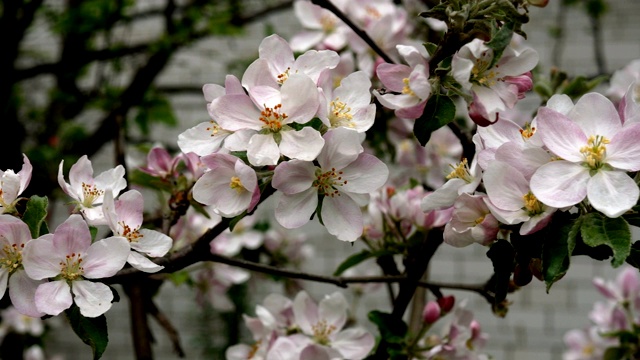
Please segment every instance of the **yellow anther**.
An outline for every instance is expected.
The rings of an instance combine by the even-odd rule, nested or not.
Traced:
[[[246,190],[245,189],[239,177],[233,176],[231,179],[229,187],[235,190],[239,193],[240,193]]]
[[[451,165],[449,166],[453,169],[446,177],[446,179],[450,179],[459,178],[465,180],[467,183],[471,183],[473,181],[473,177],[470,173],[467,160],[466,158],[463,158],[462,161],[455,166]]]
[[[603,161],[606,155],[606,147],[605,145],[610,143],[610,140],[601,135],[593,136],[593,135],[588,138],[587,145],[582,147],[580,151],[583,155],[585,159],[585,163],[591,168],[595,170],[599,169],[604,163]]]
[[[353,128],[355,126],[352,121],[353,117],[351,113],[351,108],[347,106],[347,104],[339,100],[339,98],[334,99],[330,104],[331,109],[329,113],[329,119],[332,127],[337,127],[341,126]]]
[[[265,106],[264,110],[261,113],[259,120],[264,123],[263,128],[272,132],[279,132],[283,126],[282,122],[289,116],[285,113],[280,113],[281,106],[283,105],[279,104],[271,108]]]
[[[207,127],[206,130],[211,132],[211,137],[217,135],[220,129],[219,125],[212,120],[210,120],[211,126]]]
[[[520,132],[522,137],[525,141],[532,137],[535,134],[536,128],[531,126],[531,124],[527,122],[521,130],[520,128]]]
[[[281,85],[287,80],[290,75],[290,67],[286,67],[288,68],[282,73],[278,75],[277,76],[277,82]]]
[[[529,216],[532,216],[540,214],[544,212],[543,205],[531,192],[526,193],[528,194],[523,195],[524,208],[527,212]]]
[[[403,94],[407,94],[412,96],[416,96],[415,92],[410,88],[410,82],[409,78],[403,78],[404,88],[403,86],[402,92]]]
[[[325,320],[322,320],[312,326],[313,336],[314,340],[319,344],[326,346],[330,344],[330,336],[337,328],[333,325],[329,326]]]

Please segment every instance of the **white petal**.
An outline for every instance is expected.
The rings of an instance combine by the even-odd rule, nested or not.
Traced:
[[[38,286],[44,283],[44,280],[41,281],[30,279],[24,270],[19,270],[12,274],[9,283],[9,295],[13,305],[21,314],[33,317],[40,317],[44,315],[42,312],[38,311],[35,301],[35,293]]]
[[[129,255],[130,249],[129,243],[124,237],[116,236],[97,241],[87,250],[86,255],[83,259],[84,272],[83,276],[90,279],[108,277],[115,275],[119,270],[123,268]]]
[[[55,256],[57,250],[53,245],[52,239],[54,235],[50,234],[49,235],[32,240],[26,244],[22,254],[23,258],[23,266],[29,277],[38,280],[54,277],[61,273],[61,269],[59,263],[63,260],[65,255]]]
[[[111,308],[111,302],[113,299],[113,294],[111,290],[107,285],[100,283],[81,280],[72,282],[72,291],[75,296],[74,301],[79,308],[82,315],[90,318],[99,316],[103,314]]]
[[[171,248],[173,244],[173,240],[168,236],[158,231],[149,229],[140,229],[139,231],[142,236],[137,242],[133,242],[130,244],[132,249],[146,254],[152,257],[157,257],[164,256]]]
[[[340,240],[347,241],[355,241],[362,235],[363,229],[363,224],[362,213],[358,205],[348,196],[343,195],[341,196],[325,196],[322,206],[321,214],[323,222],[329,233],[335,236]]]
[[[35,293],[35,303],[38,311],[54,316],[58,315],[63,311],[69,308],[73,302],[69,285],[65,281],[61,280],[46,283],[39,285]]]
[[[164,268],[164,266],[158,265],[143,255],[135,251],[131,251],[127,260],[130,265],[139,270],[148,273],[154,273]]]
[[[290,195],[283,194],[275,210],[275,217],[279,224],[286,228],[290,229],[297,228],[307,223],[315,211],[318,203],[317,196],[317,191],[314,187],[307,190],[296,194]]]
[[[248,146],[247,151],[248,158],[250,163],[255,166],[276,165],[280,157],[280,150],[272,134],[255,134],[251,139]]]
[[[289,158],[308,161],[312,161],[316,159],[323,147],[325,142],[320,133],[316,130],[310,127],[305,127],[298,131],[284,131],[280,132],[282,137],[279,148],[281,153]]]
[[[530,183],[531,190],[538,200],[549,206],[560,208],[574,205],[582,201],[587,196],[587,183],[590,178],[588,169],[580,165],[561,160],[551,162],[540,167],[532,177]]]
[[[297,160],[291,160],[280,164],[275,168],[272,182],[272,186],[276,189],[284,193],[289,195],[298,193],[308,189],[312,186],[314,180],[316,179],[315,172],[317,168],[313,163]]]
[[[632,208],[637,203],[640,193],[638,186],[632,178],[622,171],[610,171],[600,170],[590,179],[587,185],[587,196],[592,206],[609,217],[614,218],[619,216]]]

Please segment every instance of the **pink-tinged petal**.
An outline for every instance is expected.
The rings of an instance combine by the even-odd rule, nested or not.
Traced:
[[[636,123],[627,126],[610,139],[610,143],[606,147],[606,155],[605,162],[614,167],[629,171],[636,171],[640,170],[640,123]]]
[[[17,198],[20,192],[20,177],[11,170],[6,170],[2,175],[0,179],[0,183],[2,192],[0,195],[5,203],[10,206]]]
[[[468,246],[474,243],[475,240],[470,231],[462,231],[464,230],[457,231],[454,227],[450,221],[445,226],[443,237],[445,243],[454,247],[458,247],[460,248]]]
[[[104,215],[102,207],[85,208],[81,209],[81,213],[88,225],[94,226],[107,225],[107,221]]]
[[[362,71],[357,71],[342,79],[340,85],[333,94],[334,98],[338,98],[353,109],[358,109],[366,107],[371,103],[371,95],[369,91],[371,84],[369,77]]]
[[[143,255],[137,252],[133,251],[129,255],[127,261],[131,266],[143,272],[150,273],[154,273],[159,271],[165,267],[158,265]]]
[[[225,90],[226,94],[245,94],[244,89],[240,81],[236,76],[228,74],[225,78]]]
[[[292,159],[308,161],[312,161],[316,159],[323,147],[325,142],[320,132],[310,127],[305,127],[298,131],[293,130],[280,132],[281,136],[281,141],[279,146],[281,154]]]
[[[425,73],[425,67],[422,65],[418,65],[412,72],[409,81],[409,85],[414,94],[422,100],[426,100],[430,96],[431,92],[431,85],[428,78],[428,73]]]
[[[211,122],[203,122],[189,129],[178,135],[178,145],[183,153],[193,152],[200,156],[203,156],[211,154],[219,150],[225,140],[231,133],[220,128],[216,133],[212,128],[216,125]]]
[[[275,168],[272,182],[272,186],[276,189],[288,195],[299,193],[308,189],[312,186],[314,180],[316,179],[315,172],[317,167],[312,164],[314,163],[297,160],[291,160],[280,164]]]
[[[29,160],[25,154],[23,154],[23,165],[21,169],[18,173],[17,175],[19,176],[20,180],[20,187],[19,194],[21,194],[26,188],[29,184],[31,179],[33,168]]]
[[[313,326],[319,322],[318,311],[318,306],[305,291],[300,291],[296,296],[293,302],[293,311],[295,319],[295,323],[299,326],[303,333],[309,335],[313,335]]]
[[[611,288],[608,282],[601,278],[594,278],[592,282],[593,284],[600,293],[605,297],[610,300],[616,301],[620,300],[614,289]]]
[[[346,359],[351,359],[355,360],[364,359],[369,353],[375,344],[375,339],[371,334],[362,328],[351,328],[338,333],[336,336],[331,342],[331,346],[341,354]]]
[[[113,299],[113,294],[110,288],[106,284],[81,280],[72,282],[72,291],[74,295],[74,301],[79,308],[82,315],[85,317],[91,318],[99,316],[103,314],[111,308],[111,302]]]
[[[75,200],[80,200],[79,196],[70,185],[66,182],[64,178],[63,171],[64,160],[62,160],[59,165],[57,180],[59,185],[64,192]]]
[[[500,209],[512,211],[520,210],[524,205],[523,196],[529,192],[529,186],[528,182],[522,174],[515,168],[505,163],[497,161],[489,165],[483,175],[484,184],[489,198],[494,205]]]
[[[294,64],[294,57],[293,52],[285,39],[275,34],[274,34],[263,39],[259,47],[259,58],[267,61],[271,69],[273,74],[280,74],[284,72]]]
[[[363,229],[363,223],[362,214],[360,208],[350,197],[342,195],[343,196],[325,196],[323,201],[321,213],[323,222],[328,232],[343,241],[355,241],[362,235]]]
[[[376,90],[373,93],[380,103],[386,108],[395,110],[413,107],[421,103],[421,99],[416,96],[409,94],[379,94]],[[411,118],[416,118],[412,116]]]
[[[247,155],[250,163],[255,166],[276,165],[280,158],[280,150],[272,134],[257,134],[252,136],[247,149]]]
[[[532,217],[527,221],[523,223],[519,231],[520,235],[528,235],[536,232],[543,229],[551,221],[553,213],[558,209],[551,207],[546,207],[543,213],[536,215]]]
[[[21,314],[33,317],[40,317],[45,314],[37,309],[35,300],[36,288],[45,282],[42,280],[34,280],[29,277],[24,270],[17,270],[11,277],[9,281],[9,294],[12,304]]]
[[[222,128],[230,131],[234,131],[246,129],[260,130],[262,127],[262,123],[259,119],[261,115],[259,110],[248,96],[244,94],[232,94],[220,97],[213,101],[209,108],[210,115],[215,119]]]
[[[477,132],[481,137],[486,148],[497,148],[508,142],[516,142],[522,144],[521,127],[513,121],[506,119],[502,119],[492,126],[482,127],[478,127]]]
[[[324,37],[324,33],[321,31],[303,31],[296,34],[292,37],[290,41],[290,45],[293,51],[298,52],[302,52],[312,48],[316,46]],[[303,4],[306,2],[300,1],[294,2],[294,6],[298,4]]]
[[[148,167],[157,170],[167,172],[171,171],[173,159],[166,149],[156,146],[150,150],[147,156],[147,161]]]
[[[74,253],[84,253],[91,244],[91,236],[88,225],[80,215],[76,214],[72,214],[66,221],[57,227],[53,235],[53,246],[61,252],[67,255]]]
[[[326,296],[319,302],[318,309],[318,317],[326,322],[326,325],[330,327],[333,326],[337,331],[343,328],[347,319],[347,311],[349,306],[344,296],[339,292],[334,292],[333,294]]]
[[[131,229],[138,228],[142,225],[144,201],[142,194],[136,190],[130,190],[120,196],[115,204],[115,210],[118,216],[118,220],[127,224]]]
[[[251,99],[254,103],[259,109],[269,108],[273,108],[278,105],[282,103],[282,97],[280,89],[268,86],[253,86],[249,91],[249,95]],[[283,122],[289,122],[287,120]]]
[[[583,166],[569,162],[560,160],[561,161],[553,161],[540,167],[532,177],[530,183],[531,190],[538,200],[545,204],[556,208],[560,208],[574,205],[582,201],[587,196],[587,183],[590,179],[589,170]]]
[[[464,52],[466,45],[461,48],[459,52],[453,56],[451,66],[452,74],[455,80],[466,90],[470,90],[472,86],[469,80],[471,75],[471,72],[474,66],[474,61],[466,56]]]
[[[236,162],[238,158],[232,155],[228,154],[212,154],[208,156],[201,157],[201,162],[206,165],[209,169],[219,171],[218,168],[230,170],[230,169],[234,168]]]
[[[26,243],[31,240],[31,234],[29,229],[27,225],[21,220],[13,216],[7,215],[0,215],[0,238],[4,238],[10,245],[14,245],[14,244],[19,246]]]
[[[119,165],[114,168],[103,172],[94,179],[94,183],[97,188],[104,191],[109,190],[113,192],[114,196],[116,196],[127,186],[125,178],[124,180],[125,170],[122,165]],[[94,203],[101,203],[104,195],[99,195],[94,201]]]
[[[254,130],[247,129],[249,130],[240,130],[233,133],[226,137],[224,143],[224,148],[230,151],[246,151],[250,140],[252,136],[254,136],[257,132]]]
[[[405,85],[403,79],[410,77],[412,69],[408,66],[395,64],[381,63],[376,69],[376,73],[378,77],[385,87],[389,90],[395,92],[401,93]]]
[[[621,291],[622,295],[624,299],[630,299],[635,298],[640,290],[640,277],[636,269],[631,267],[626,267],[620,272],[616,278],[616,283]]]
[[[275,360],[299,360],[300,358],[299,350],[297,344],[292,341],[286,337],[278,337],[274,342],[266,355],[266,359]]]
[[[314,50],[310,50],[299,56],[296,60],[292,68],[292,72],[297,73],[302,73],[306,75],[316,84],[322,72],[328,69],[332,69],[336,67],[340,61],[340,57],[335,51],[327,50],[322,50],[318,51]]]
[[[55,316],[59,315],[63,311],[67,309],[72,305],[73,301],[69,285],[65,281],[61,280],[40,284],[35,292],[35,303],[38,311],[47,314]]]
[[[255,170],[249,166],[245,164],[241,159],[237,159],[234,165],[234,170],[237,176],[240,180],[242,185],[247,191],[252,192],[258,186],[257,177]]]
[[[476,85],[472,85],[472,90],[474,94],[474,102],[476,102],[483,107],[489,116],[490,118],[493,113],[502,111],[506,110],[507,106],[498,92],[496,92],[497,88],[495,87],[490,88]],[[495,119],[488,119],[493,121]]]
[[[542,148],[534,147],[522,147],[514,142],[508,142],[498,148],[495,153],[495,160],[504,162],[516,168],[526,179],[530,179],[533,174],[539,167],[551,161],[551,156],[547,151]]]
[[[83,257],[84,277],[91,279],[109,277],[115,275],[119,270],[123,268],[130,251],[130,246],[126,238],[118,236],[114,236],[94,242],[86,252],[86,257]]]
[[[564,115],[551,109],[544,108],[540,108],[537,117],[537,132],[546,146],[554,153],[564,159],[573,162],[581,162],[585,159],[579,150],[587,144],[587,136],[580,126]]]
[[[198,179],[195,184],[192,191],[194,200],[198,201],[200,203],[207,205],[217,204],[218,200],[216,192],[220,190],[225,191],[230,185],[231,178],[236,175],[231,169],[225,168],[218,168],[217,170],[208,172]]]
[[[311,344],[303,348],[299,355],[299,359],[327,360],[333,359],[329,353],[329,349],[320,345],[316,344]],[[349,357],[345,357],[351,359],[356,359]]]
[[[505,76],[518,76],[530,71],[537,65],[539,58],[538,54],[533,48],[527,48],[516,54],[515,51],[510,51],[509,47],[499,62],[499,66],[498,68],[501,74]]]
[[[569,96],[564,94],[554,94],[547,102],[546,107],[556,111],[564,115],[566,115],[572,110],[574,106],[573,102]]]
[[[306,123],[314,118],[319,106],[319,96],[317,85],[308,76],[301,74],[292,74],[282,86],[281,90],[282,102],[282,111],[287,114],[286,123],[296,122],[302,124]]]
[[[269,65],[267,61],[263,59],[257,59],[249,65],[245,71],[242,77],[242,85],[251,91],[254,87],[261,86],[266,86],[278,89],[279,85],[274,75],[270,70]]]
[[[506,210],[499,208],[490,201],[490,199],[486,199],[485,202],[491,213],[499,222],[510,225],[522,223],[530,219],[530,217],[525,211],[521,209],[515,210]]]
[[[587,196],[592,206],[603,213],[607,216],[613,218],[617,217],[629,210],[637,203],[640,193],[638,186],[633,179],[624,172],[620,171],[608,171],[600,169],[589,181],[587,185]]]
[[[202,89],[204,97],[207,102],[211,102],[217,98],[221,96],[225,95],[225,88],[217,84],[205,84]]]
[[[361,194],[367,194],[375,191],[385,184],[388,178],[389,172],[387,166],[373,155],[362,153],[357,159],[342,169],[343,172],[342,177],[345,183],[340,190],[342,191]]]
[[[133,242],[130,244],[132,249],[146,254],[152,257],[157,257],[164,256],[171,248],[173,244],[173,240],[168,236],[158,231],[149,229],[140,229],[139,232],[142,236],[137,242]]]
[[[425,212],[447,208],[453,206],[453,205],[459,194],[459,190],[462,186],[468,184],[464,179],[454,178],[449,180],[440,188],[424,197],[421,203],[421,209]]]
[[[324,135],[325,145],[317,159],[322,168],[326,170],[333,168],[340,170],[357,159],[364,150],[361,144],[361,139],[359,133],[350,129],[342,128],[328,130]]]
[[[54,234],[48,234],[27,243],[22,253],[24,269],[31,278],[38,280],[55,277],[61,272],[60,262],[64,260],[66,254],[61,253],[54,246],[52,240]]]
[[[315,211],[318,204],[317,193],[317,189],[313,188],[309,188],[308,190],[292,195],[282,195],[275,210],[275,217],[279,224],[286,228],[291,229],[300,227],[307,223]]]
[[[588,93],[581,97],[567,116],[577,124],[578,124],[587,137],[599,135],[611,139],[622,127],[622,123],[615,107],[607,98],[600,94],[596,93]]]
[[[80,189],[83,183],[89,184],[93,184],[93,170],[91,162],[85,154],[71,167],[69,174],[69,182],[72,188],[76,189]]]

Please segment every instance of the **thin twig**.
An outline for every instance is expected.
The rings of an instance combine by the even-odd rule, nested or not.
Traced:
[[[178,332],[172,324],[167,316],[162,312],[159,309],[153,301],[154,300],[148,300],[148,312],[155,318],[158,323],[165,331],[169,337],[173,346],[175,352],[180,358],[184,358],[186,355],[181,345],[180,337]]]

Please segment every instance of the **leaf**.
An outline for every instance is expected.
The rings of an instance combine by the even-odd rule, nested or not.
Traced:
[[[98,228],[94,226],[89,226],[89,228],[91,236],[92,242],[95,242],[96,237],[98,230]]]
[[[500,59],[504,50],[509,44],[513,35],[515,23],[511,22],[507,22],[500,27],[489,42],[486,43],[487,46],[493,50],[493,57],[491,62],[487,68],[489,69],[493,67]],[[494,28],[495,30],[495,23]]]
[[[422,116],[415,121],[413,130],[414,134],[422,146],[425,146],[434,131],[446,125],[454,120],[456,108],[454,102],[450,97],[438,94],[433,94],[427,102]]]
[[[632,266],[638,269],[640,269],[640,241],[635,241],[631,247],[630,251],[630,255],[627,257],[626,262]]]
[[[575,247],[580,220],[567,221],[556,215],[547,233],[549,235],[543,244],[542,253],[542,270],[547,292],[548,293],[552,285],[563,277],[569,269],[570,263],[570,257]]]
[[[585,244],[591,247],[606,245],[612,249],[613,253],[612,266],[615,267],[622,265],[631,252],[631,234],[629,225],[623,217],[613,218],[608,218],[599,213],[590,213],[583,216],[582,224],[580,229],[580,233]]]
[[[368,315],[369,320],[375,324],[378,328],[382,339],[388,343],[397,344],[402,344],[404,341],[408,331],[408,327],[405,322],[397,318],[391,314],[382,312],[377,310],[372,310]]]
[[[366,250],[361,251],[361,252],[354,254],[350,256],[342,262],[334,272],[333,276],[340,276],[343,272],[352,267],[374,256],[374,254]]]
[[[45,220],[47,216],[47,211],[48,201],[47,197],[41,197],[33,195],[26,204],[26,208],[24,213],[22,219],[29,227],[31,234],[34,239],[48,232],[48,228],[46,225]]]
[[[431,42],[425,42],[427,43],[423,43],[424,48],[425,48],[430,56],[434,56],[433,55],[436,51],[438,46],[435,44]]]
[[[611,348],[607,348],[603,355],[602,359],[605,360],[616,360],[625,359],[629,358],[630,349],[626,347],[609,347]]]
[[[72,307],[65,311],[73,330],[85,344],[91,346],[93,353],[93,359],[96,360],[101,358],[108,344],[108,335],[106,317],[103,315],[93,318],[89,318],[82,316],[78,307],[74,304]]]

